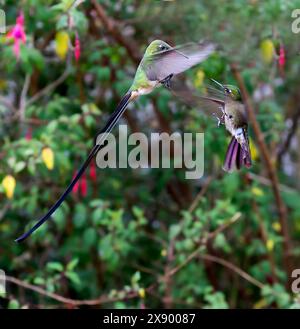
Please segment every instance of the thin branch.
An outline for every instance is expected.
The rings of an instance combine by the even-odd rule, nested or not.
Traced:
[[[64,297],[55,293],[49,292],[42,288],[28,283],[11,276],[5,276],[5,281],[10,282],[26,289],[34,291],[39,294],[55,300],[61,303],[67,304],[75,306],[86,305],[99,305],[107,303],[116,302],[116,301],[130,299],[138,297],[138,292],[134,291],[128,293],[125,297],[121,298],[116,297],[112,298],[105,295],[101,296],[97,299],[85,300],[77,300]],[[154,287],[151,286],[145,290],[150,290]]]
[[[29,89],[31,77],[30,74],[27,74],[25,78],[24,84],[21,92],[19,104],[19,118],[22,120],[26,119],[25,118],[26,100],[27,94]]]
[[[272,182],[267,178],[256,174],[251,172],[247,173],[247,175],[251,180],[253,180],[257,181],[261,184],[267,186],[272,186]],[[297,190],[283,184],[279,184],[279,187],[280,191],[288,193],[292,193],[297,192]]]
[[[213,177],[211,176],[209,176],[206,181],[199,193],[198,193],[196,197],[193,201],[188,210],[188,212],[192,213],[197,208],[198,204],[208,189],[209,186],[212,181]]]
[[[247,281],[251,283],[261,289],[262,289],[266,286],[264,284],[253,277],[246,272],[241,269],[232,263],[223,259],[212,255],[206,254],[200,254],[196,256],[200,257],[199,258],[217,263],[231,270],[240,276]]]
[[[28,100],[27,105],[28,106],[29,106],[45,95],[49,93],[50,93],[62,83],[64,82],[69,75],[70,73],[69,67],[68,64],[65,70],[61,76],[56,80],[51,83],[38,92]]]

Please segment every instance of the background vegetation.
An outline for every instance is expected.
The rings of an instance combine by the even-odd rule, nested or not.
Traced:
[[[72,1],[25,0],[0,2],[7,15],[8,30],[13,31],[18,16],[23,11],[26,42],[21,34],[0,35],[0,128],[1,140],[0,163],[0,266],[7,274],[7,293],[0,298],[0,308],[54,308],[97,307],[128,308],[181,307],[218,308],[294,308],[300,306],[299,296],[293,295],[290,285],[291,271],[299,266],[300,210],[300,169],[299,146],[300,86],[299,36],[291,31],[293,9],[300,8],[300,1],[272,0],[182,1],[93,0],[71,7]],[[50,221],[20,246],[13,241],[52,205],[65,188],[92,146],[94,137],[131,83],[136,67],[147,44],[157,37],[173,45],[205,38],[216,42],[222,50],[181,77],[201,90],[204,81],[212,77],[220,81],[239,85],[250,112],[250,133],[254,165],[251,169],[229,174],[221,170],[229,138],[223,127],[217,128],[215,119],[203,114],[199,108],[190,109],[163,88],[137,101],[124,116],[122,122],[128,124],[130,132],[205,132],[205,176],[197,181],[184,180],[183,170],[163,169],[142,170],[122,169],[99,169],[93,164],[71,195]]]

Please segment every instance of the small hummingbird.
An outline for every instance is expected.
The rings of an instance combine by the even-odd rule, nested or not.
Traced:
[[[210,79],[215,83],[222,88],[225,97],[224,100],[208,97],[204,97],[207,99],[219,104],[223,113],[219,123],[223,122],[226,128],[232,136],[230,143],[227,149],[225,160],[223,168],[226,171],[231,172],[235,169],[239,169],[243,166],[248,168],[251,167],[251,153],[249,145],[248,130],[248,123],[245,106],[244,106],[239,88],[233,85],[223,85],[214,79]]]
[[[173,84],[171,90],[174,96],[178,97],[188,105],[194,107],[200,107],[202,111],[211,114],[217,104],[222,112],[222,116],[220,118],[216,113],[212,113],[218,119],[218,126],[222,123],[231,134],[232,138],[227,150],[223,168],[226,171],[231,172],[235,169],[239,169],[243,166],[250,168],[251,164],[251,156],[248,135],[248,127],[246,111],[245,107],[242,101],[241,93],[237,87],[232,85],[223,85],[215,80],[211,79],[217,86],[222,88],[222,91],[206,86],[209,95],[198,95],[200,94],[185,85],[179,84]],[[212,107],[212,102],[215,106]]]
[[[129,103],[138,98],[139,96],[151,93],[157,87],[162,85],[170,89],[170,81],[173,76],[183,72],[206,59],[215,49],[215,45],[211,43],[189,43],[176,47],[172,47],[164,41],[156,40],[149,44],[138,67],[132,84],[129,90],[122,98],[116,109],[111,115],[107,123],[99,133],[95,144],[88,156],[69,185],[60,197],[44,216],[28,231],[14,241],[21,242],[27,238],[45,222],[50,218],[50,217],[62,203],[71,191],[94,157],[104,145],[103,143],[126,109]]]

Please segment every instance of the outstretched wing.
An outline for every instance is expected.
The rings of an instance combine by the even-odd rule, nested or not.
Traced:
[[[189,43],[184,45],[173,48],[163,51],[155,53],[146,57],[143,64],[144,69],[149,80],[156,81],[160,81],[172,74],[175,75],[181,73],[205,60],[216,48],[213,43]]]
[[[224,94],[212,88],[208,85],[203,86],[202,92],[196,90],[189,86],[183,84],[177,81],[171,80],[171,87],[170,91],[176,98],[190,107],[198,108],[199,110],[207,115],[214,115],[218,117],[221,116],[225,105],[224,98]]]

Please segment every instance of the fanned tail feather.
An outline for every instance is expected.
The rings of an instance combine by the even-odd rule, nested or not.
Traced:
[[[223,169],[228,172],[232,172],[236,169],[238,170],[244,166],[248,168],[250,168],[252,164],[251,159],[251,157],[249,145],[246,146],[248,147],[244,147],[240,145],[235,137],[232,137],[226,153]]]
[[[233,136],[228,147],[225,158],[223,169],[226,171],[231,172],[232,170],[232,163],[233,151],[236,146],[237,141],[236,140]]]

